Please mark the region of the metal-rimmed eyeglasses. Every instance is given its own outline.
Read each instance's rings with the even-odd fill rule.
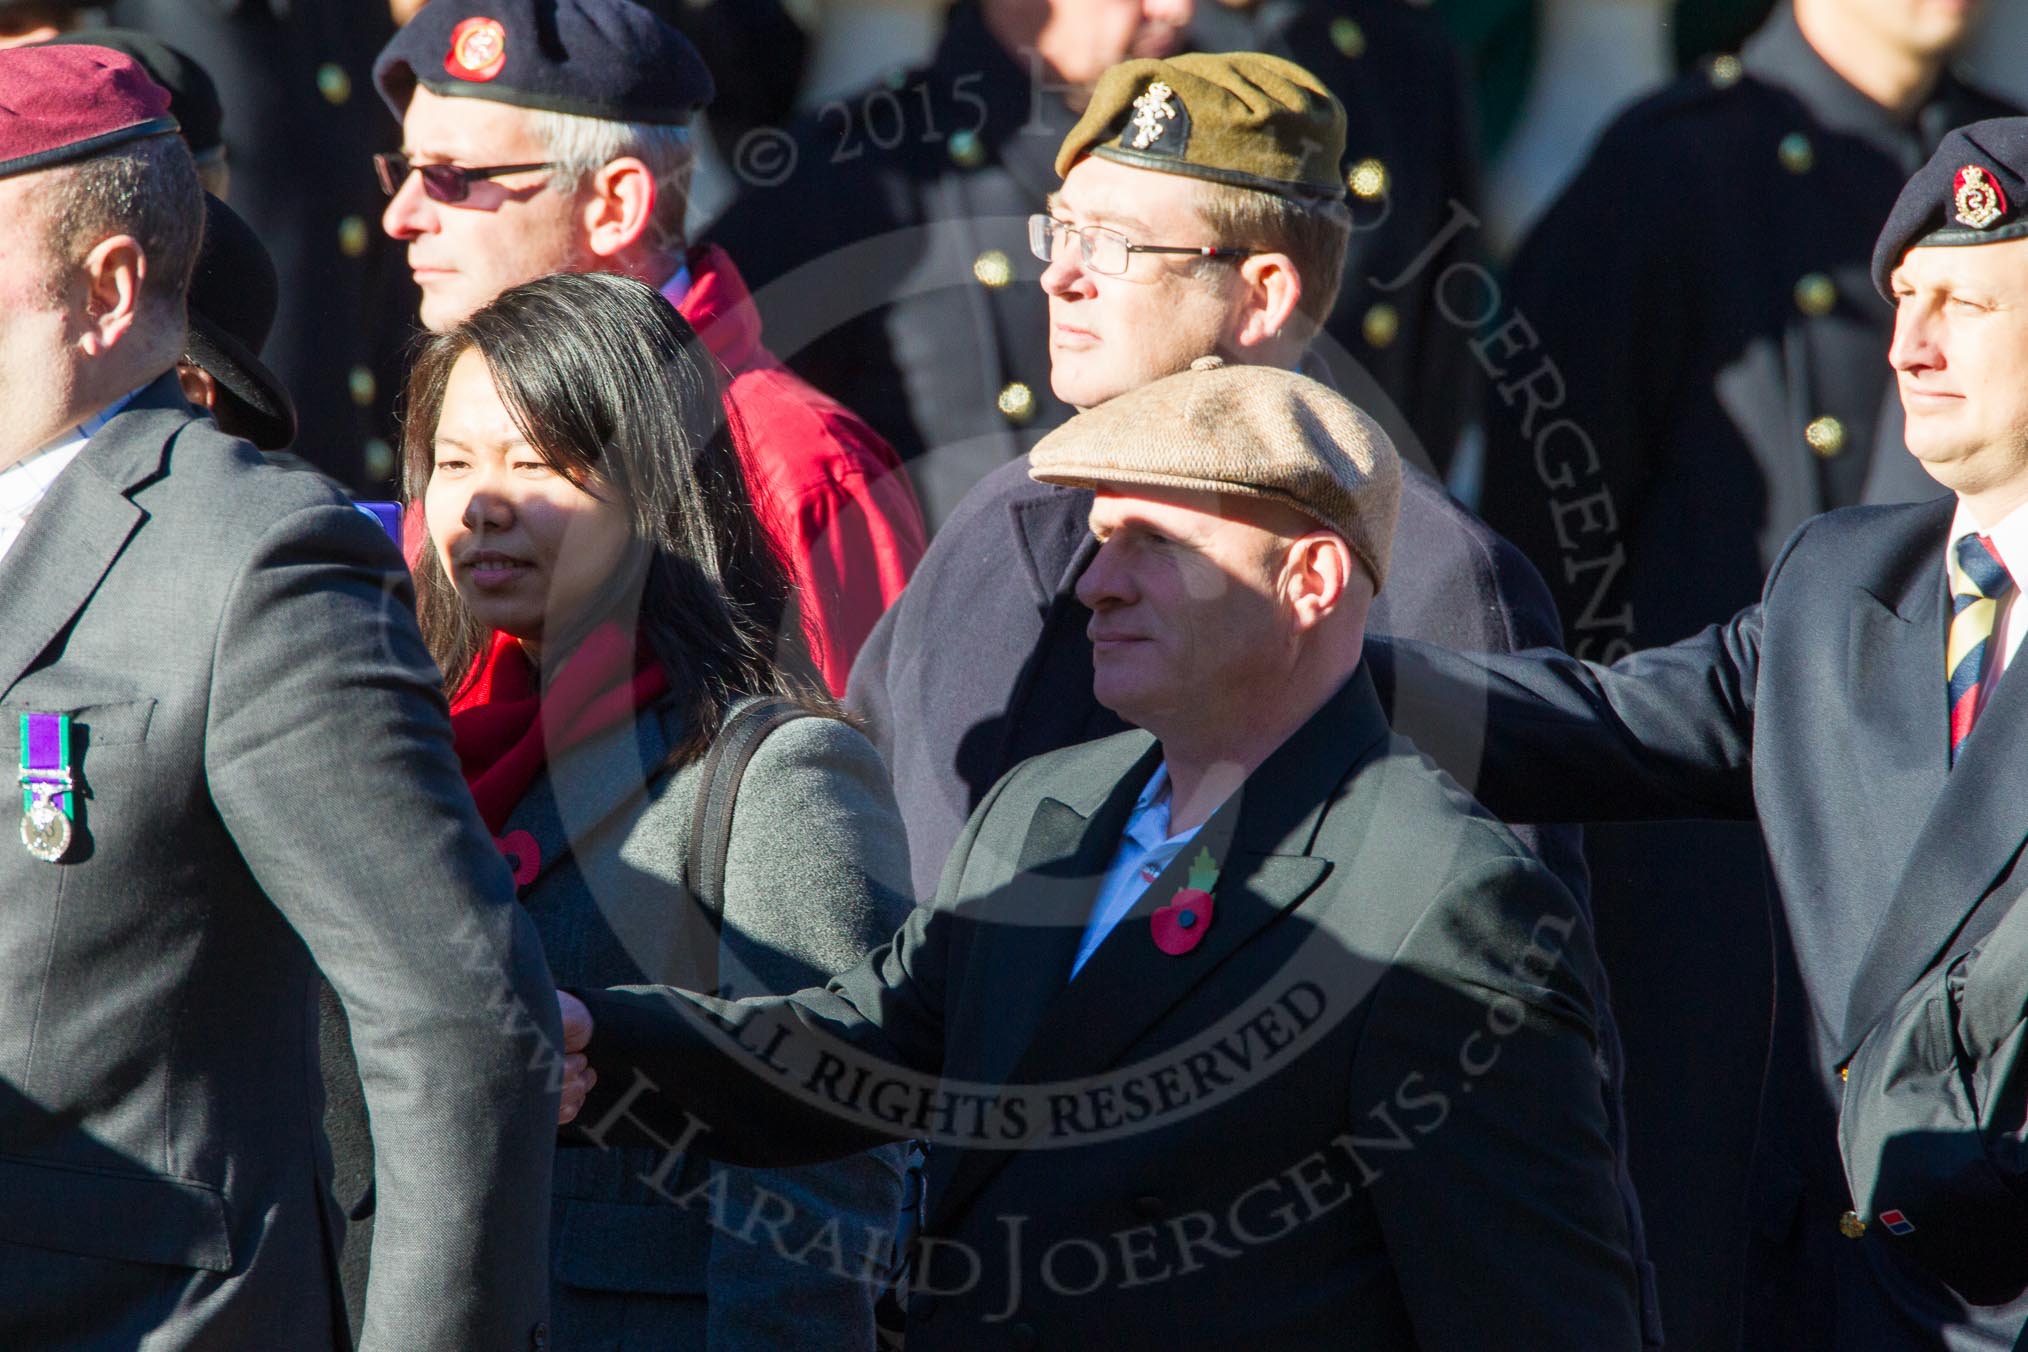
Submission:
[[[555,167],[552,162],[529,163],[474,168],[451,164],[415,164],[399,153],[375,153],[373,162],[380,185],[387,196],[394,197],[412,171],[419,175],[426,195],[433,201],[452,204],[466,200],[473,181],[492,179],[506,174]]]
[[[1120,275],[1125,273],[1135,253],[1187,255],[1205,258],[1243,258],[1253,255],[1258,250],[1212,246],[1170,246],[1135,244],[1117,231],[1101,226],[1076,226],[1039,212],[1028,218],[1029,240],[1032,254],[1043,263],[1051,263],[1068,236],[1076,236],[1080,245],[1080,261],[1083,268],[1099,275]]]

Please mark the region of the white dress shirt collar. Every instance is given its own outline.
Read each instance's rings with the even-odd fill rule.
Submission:
[[[138,389],[124,395],[45,446],[0,471],[0,559],[4,557],[24,529],[30,513],[41,503],[58,477],[82,452],[92,435],[96,434],[139,393]]]

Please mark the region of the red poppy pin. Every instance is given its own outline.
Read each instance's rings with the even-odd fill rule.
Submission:
[[[1186,886],[1178,891],[1169,903],[1156,909],[1150,916],[1151,934],[1158,949],[1171,956],[1185,955],[1201,943],[1214,917],[1214,902],[1211,894],[1219,875],[1219,866],[1207,849],[1201,847],[1190,868]]]
[[[491,81],[501,73],[506,59],[506,30],[499,21],[489,17],[473,16],[460,21],[452,31],[444,65],[447,73],[458,78],[480,82]]]
[[[524,830],[516,830],[503,837],[495,838],[495,844],[510,868],[517,888],[531,883],[540,872],[541,859],[539,846],[530,833]]]
[[[1956,220],[1974,229],[1984,229],[2000,220],[2008,210],[2007,200],[1999,184],[1990,172],[1977,165],[1966,165],[1959,170],[1954,179],[1954,203]]]

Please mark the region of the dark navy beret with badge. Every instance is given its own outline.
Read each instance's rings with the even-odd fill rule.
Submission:
[[[527,108],[633,123],[684,124],[713,97],[713,79],[694,47],[675,29],[631,0],[431,0],[385,47],[374,64],[375,83],[397,118],[401,118],[418,83],[439,97],[475,97]]]
[[[1877,243],[1871,265],[1872,280],[1881,294],[1891,299],[1889,278],[1910,248],[1986,244],[2028,237],[2028,117],[2006,117],[1975,122],[1948,132],[1932,157],[1903,187]]]

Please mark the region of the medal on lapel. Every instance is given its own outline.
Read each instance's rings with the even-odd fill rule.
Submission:
[[[70,847],[73,836],[73,780],[71,770],[71,728],[69,715],[31,712],[20,715],[21,777],[24,813],[20,828],[21,838],[31,857],[48,863],[60,862]]]
[[[1163,953],[1173,956],[1185,955],[1201,943],[1213,919],[1214,907],[1212,892],[1219,874],[1219,866],[1207,848],[1200,848],[1189,869],[1186,886],[1178,891],[1170,901],[1150,914],[1150,927],[1154,943]]]

